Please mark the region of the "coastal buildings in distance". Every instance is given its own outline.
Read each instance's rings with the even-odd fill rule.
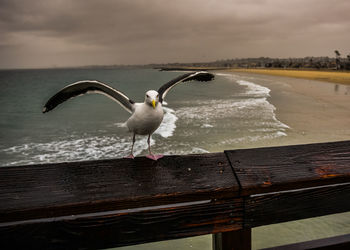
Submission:
[[[183,67],[193,67],[236,68],[270,68],[293,69],[312,69],[335,70],[350,70],[350,54],[345,57],[342,57],[338,50],[335,50],[335,57],[315,57],[293,58],[271,58],[267,57],[251,58],[245,58],[227,59],[210,62],[184,63],[155,64],[149,65],[155,68],[159,68],[166,67],[164,68]]]

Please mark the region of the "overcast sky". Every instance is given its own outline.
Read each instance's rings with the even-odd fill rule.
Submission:
[[[0,68],[21,68],[65,66],[122,64],[138,64],[180,62],[211,61],[219,59],[268,56],[266,57],[277,57],[334,56],[334,50],[338,49],[344,56],[350,53],[350,0],[342,0],[220,0],[215,1],[195,0],[40,0],[0,0]]]

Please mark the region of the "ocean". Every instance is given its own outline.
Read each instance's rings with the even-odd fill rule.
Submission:
[[[166,96],[165,116],[162,124],[152,137],[152,152],[159,154],[185,154],[215,152],[232,149],[306,143],[350,139],[350,86],[323,83],[307,80],[224,72],[216,72],[214,82],[190,82],[178,85]],[[43,106],[51,96],[68,84],[82,80],[98,80],[118,89],[137,102],[142,102],[146,91],[152,89],[156,90],[166,82],[184,73],[180,72],[149,69],[129,68],[131,69],[52,69],[30,70],[0,70],[0,166],[9,166],[113,158],[127,156],[130,152],[132,136],[123,125],[130,115],[116,103],[102,95],[93,94],[81,96],[67,101],[48,113],[42,114]],[[350,212],[328,216],[254,228],[252,241],[254,249],[350,233]],[[146,249],[211,249],[211,235],[201,236],[120,248],[125,250]],[[147,154],[147,136],[137,136],[134,151],[136,157]]]
[[[66,85],[79,80],[98,80],[120,90],[136,102],[142,102],[146,91],[150,89],[157,90],[163,84],[185,72],[172,72],[149,69],[48,69],[46,70],[22,70],[0,71],[1,92],[0,97],[0,142],[0,166],[25,165],[30,164],[114,158],[128,156],[131,145],[131,136],[124,124],[130,115],[116,103],[102,95],[92,94],[78,97],[65,102],[49,113],[42,114],[42,108],[47,100]],[[275,108],[268,100],[270,89],[230,74],[217,73],[214,82],[191,82],[177,86],[167,94],[164,121],[152,137],[151,145],[154,152],[167,155],[211,152],[244,147],[258,141],[270,140],[279,137],[287,136],[289,127],[276,118]],[[135,156],[147,154],[147,136],[136,136]]]

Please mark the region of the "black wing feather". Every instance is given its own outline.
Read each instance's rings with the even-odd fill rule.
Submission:
[[[184,82],[195,80],[198,81],[210,81],[214,79],[214,75],[210,73],[206,72],[190,72],[192,73],[187,73],[176,78],[166,83],[160,87],[158,91],[159,95],[159,102],[161,102],[162,103],[166,95],[170,89],[179,83]]]
[[[53,96],[47,102],[44,107],[43,112],[44,113],[48,112],[53,109],[60,104],[69,99],[74,97],[88,93],[97,93],[104,94],[121,104],[127,111],[131,113],[133,109],[133,105],[135,102],[130,99],[123,93],[103,83],[96,81],[91,81],[88,80],[84,81],[80,81],[69,85],[65,87]]]

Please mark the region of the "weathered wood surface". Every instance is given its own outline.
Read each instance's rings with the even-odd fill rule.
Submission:
[[[236,230],[242,229],[243,207],[242,199],[228,199],[230,200],[210,201],[199,204],[185,205],[174,207],[147,208],[143,211],[111,211],[105,214],[92,214],[80,216],[66,216],[61,218],[51,219],[39,219],[27,222],[15,224],[7,223],[0,224],[0,249],[49,249],[53,247],[57,249],[98,249],[142,243],[152,241],[171,239],[189,236],[206,234]]]
[[[343,235],[327,238],[315,240],[304,242],[286,245],[268,248],[260,249],[263,250],[343,250],[350,249],[350,234],[346,234],[348,235]]]
[[[0,245],[0,249],[12,248],[5,244],[12,241],[12,246],[29,248],[86,249],[94,249],[205,234],[249,229],[256,226],[346,211],[350,210],[349,198],[350,172],[350,141],[342,142],[228,151],[224,153],[178,156],[167,156],[155,162],[140,156],[134,160],[123,159],[0,168]],[[324,186],[331,184],[340,184],[335,186]]]
[[[249,228],[294,220],[302,219],[342,212],[350,211],[350,183],[344,185],[326,186],[325,187],[300,190],[291,192],[280,192],[276,193],[253,196],[246,199],[245,208],[245,214],[244,227]]]
[[[165,157],[156,162],[143,157],[137,158],[135,160],[127,159],[51,164],[0,168],[0,222],[52,217],[131,208],[200,200],[214,199],[237,196],[239,188],[226,157],[223,153],[198,155],[176,156]]]
[[[350,182],[350,141],[344,141],[342,142],[323,143],[302,145],[277,147],[237,150],[225,151],[242,188],[242,195],[246,195],[294,189],[345,182]]]

